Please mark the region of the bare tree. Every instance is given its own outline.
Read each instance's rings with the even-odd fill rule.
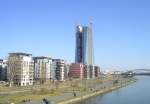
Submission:
[[[44,84],[46,81],[46,63],[42,62],[41,71],[41,82],[40,80],[41,84]]]
[[[8,61],[8,77],[9,83],[9,87],[12,87],[15,75],[15,68],[16,64],[15,61]]]

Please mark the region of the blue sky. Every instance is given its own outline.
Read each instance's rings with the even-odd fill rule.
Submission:
[[[26,52],[31,53],[35,56],[40,55],[46,55],[50,56],[54,58],[61,58],[65,59],[69,61],[74,61],[75,49],[75,25],[79,23],[82,25],[88,25],[89,19],[92,18],[93,20],[94,47],[95,51],[95,63],[101,66],[104,70],[110,69],[115,70],[113,69],[119,70],[139,68],[150,68],[150,5],[150,0],[0,0],[0,35],[1,39],[0,52],[0,58],[6,58],[9,52]]]

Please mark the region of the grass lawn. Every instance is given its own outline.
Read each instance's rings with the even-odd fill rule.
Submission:
[[[59,92],[55,90],[50,90],[42,88],[43,89],[38,90],[40,91],[34,90],[30,91],[32,92],[24,93],[19,93],[11,95],[0,96],[0,102],[12,102],[16,104],[20,104],[23,100],[29,100],[27,99],[36,100],[40,100],[44,98],[50,97],[51,96],[55,96],[59,94]]]

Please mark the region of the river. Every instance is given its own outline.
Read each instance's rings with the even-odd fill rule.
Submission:
[[[150,76],[140,76],[136,77],[138,79],[137,82],[130,85],[126,87],[122,88],[118,90],[113,91],[99,96],[91,98],[85,101],[78,103],[76,104],[150,104]]]

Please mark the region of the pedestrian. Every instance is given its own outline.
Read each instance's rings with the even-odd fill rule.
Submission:
[[[76,93],[74,92],[73,91],[74,97],[76,97]]]
[[[43,101],[45,104],[49,104],[48,100],[45,98],[44,97]]]

